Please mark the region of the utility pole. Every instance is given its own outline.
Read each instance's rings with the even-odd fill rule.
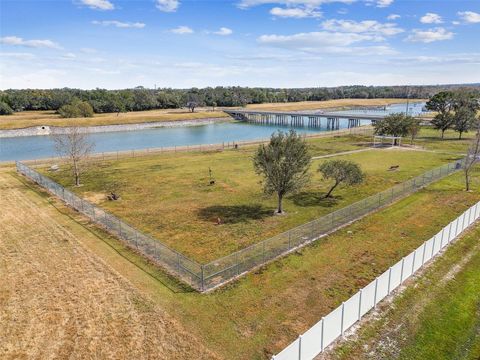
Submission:
[[[410,90],[408,86],[407,87],[407,97],[406,110],[405,115],[408,116],[409,100]]]

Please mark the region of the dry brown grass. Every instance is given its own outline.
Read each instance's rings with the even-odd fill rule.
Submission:
[[[65,218],[38,195],[31,192],[10,174],[0,171],[0,278],[0,359],[140,359],[211,359],[216,357],[160,308],[144,296],[125,279],[88,250],[77,240],[77,236],[86,238],[94,236],[86,231],[79,232],[72,221],[65,223]]]
[[[391,104],[407,102],[407,99],[336,99],[338,100],[315,101],[309,101],[286,103],[276,103],[254,104],[246,106],[249,109],[286,111],[309,110],[332,108],[346,108],[356,106],[383,106]]]
[[[110,125],[139,123],[190,120],[209,118],[217,118],[226,117],[227,115],[220,111],[206,111],[206,109],[201,109],[194,113],[189,112],[184,109],[155,110],[121,113],[96,114],[91,118],[61,118],[53,111],[27,111],[15,113],[11,115],[0,117],[0,129],[9,129],[22,128],[36,126],[70,126],[74,124],[81,126],[87,126]]]

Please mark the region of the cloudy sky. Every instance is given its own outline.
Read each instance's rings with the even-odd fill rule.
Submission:
[[[283,0],[138,0],[132,1],[110,0],[0,0],[0,88],[39,88],[72,87],[84,88],[171,87],[180,88],[225,85],[285,87],[330,86],[358,84],[369,85],[463,83],[480,82],[480,0]]]

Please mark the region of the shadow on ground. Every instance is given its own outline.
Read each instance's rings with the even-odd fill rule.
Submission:
[[[291,195],[291,199],[295,205],[304,207],[319,206],[328,208],[335,206],[342,197],[340,196],[334,196],[327,198],[325,198],[326,193],[317,191],[304,191],[306,192],[301,192],[292,196]]]
[[[251,205],[243,205],[221,206],[212,206],[200,209],[198,214],[201,219],[207,221],[216,221],[219,217],[222,223],[231,224],[245,222],[252,220],[261,220],[267,217],[273,216],[275,210],[261,206],[260,204],[255,204]]]

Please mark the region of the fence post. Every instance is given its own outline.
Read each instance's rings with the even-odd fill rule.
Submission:
[[[378,276],[375,280],[374,298],[374,307],[376,310],[377,302],[377,297],[378,281]]]
[[[392,267],[390,267],[389,270],[388,283],[387,294],[390,294],[391,280]]]
[[[433,258],[435,248],[437,235],[435,235],[433,239],[433,242],[431,254],[431,258]]]
[[[415,250],[413,254],[412,268],[411,270],[412,276],[414,273],[415,266],[416,256],[417,250]]]
[[[298,340],[299,340],[299,344],[298,359],[301,360],[302,356],[301,357],[302,353],[302,335],[299,335]]]
[[[425,262],[425,259],[426,245],[427,242],[425,241],[423,245],[425,246],[423,246],[422,259],[422,268]]]
[[[204,291],[204,266],[202,263],[201,268],[201,290]]]
[[[344,334],[344,307],[345,303],[343,301],[342,303],[342,307],[341,311],[342,309],[341,318],[341,335],[343,338]]]
[[[325,317],[322,317],[321,322],[322,322],[321,325],[321,336],[320,349],[322,353],[324,349],[324,321]]]
[[[358,316],[358,320],[362,319],[361,318],[361,313],[362,299],[363,289],[360,289],[359,293],[360,295],[359,294],[359,299]]]
[[[460,221],[459,220],[459,216],[456,220],[455,233],[455,238],[458,234],[458,226]]]
[[[452,221],[449,225],[448,238],[447,244],[451,242],[450,241],[452,240],[451,232],[453,225],[452,226],[453,222]]]
[[[400,284],[402,284],[403,280],[403,275],[404,267],[405,257],[403,257],[402,260],[401,267],[401,271]]]

